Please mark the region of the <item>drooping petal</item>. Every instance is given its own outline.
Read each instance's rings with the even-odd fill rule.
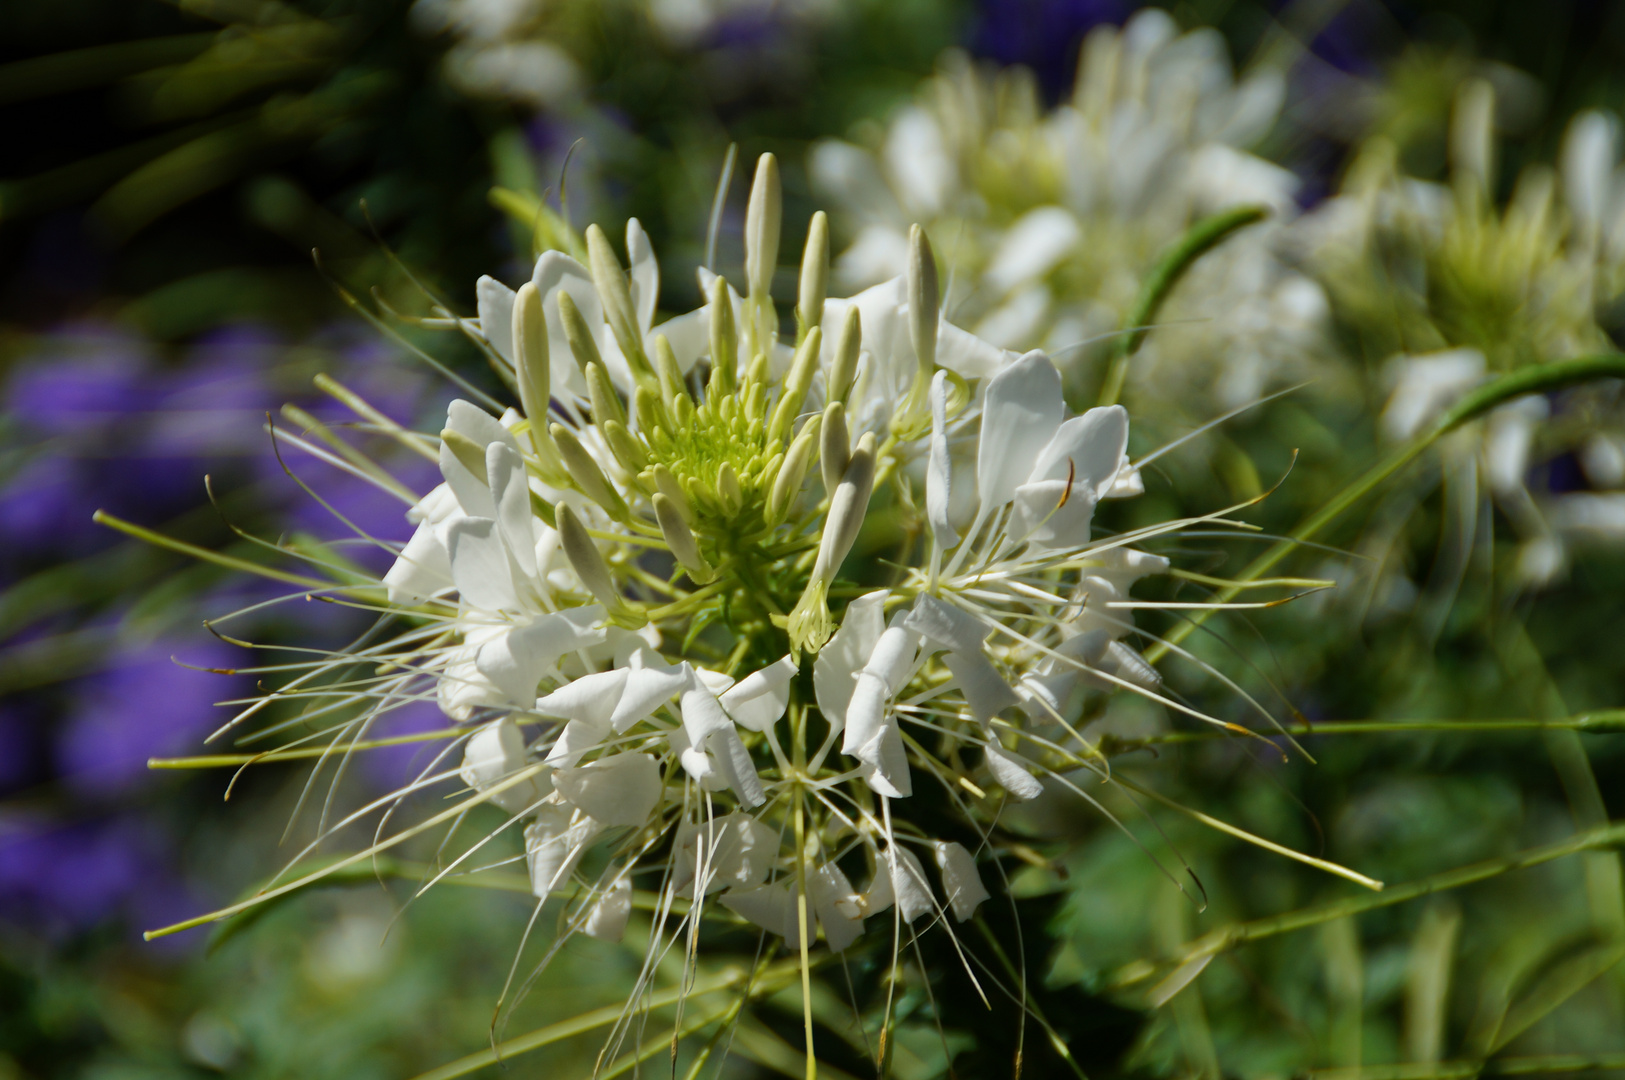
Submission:
[[[530,490],[523,460],[517,452],[500,442],[493,442],[486,450],[486,463],[499,529],[509,554],[523,578],[537,579],[537,566],[535,557],[537,520],[530,506]]]
[[[744,889],[753,888],[765,880],[778,856],[779,836],[774,829],[746,814],[734,813],[706,822],[679,824],[674,844],[675,860],[672,882],[682,895],[693,897],[695,879],[704,879],[704,893],[709,894],[727,888]]]
[[[538,811],[536,821],[525,829],[525,847],[533,894],[539,898],[545,898],[568,881],[586,848],[602,829],[602,825],[568,805],[559,803],[542,806]]]
[[[937,864],[942,874],[944,891],[956,921],[964,922],[972,916],[979,905],[990,896],[983,884],[970,852],[957,842],[933,842]]]
[[[979,720],[989,721],[1004,709],[1018,704],[1019,698],[984,653],[979,650],[973,653],[949,652],[944,655],[944,661],[959,687],[973,713]]]
[[[409,605],[421,602],[453,587],[450,557],[435,525],[426,522],[417,528],[383,579],[388,589],[388,600],[393,605]]]
[[[977,483],[984,510],[1004,505],[1014,497],[1016,487],[1029,479],[1038,456],[1060,428],[1065,409],[1059,373],[1044,352],[1032,351],[998,373],[987,384],[978,452]]]
[[[514,363],[514,351],[512,337],[512,314],[516,293],[504,284],[487,275],[480,277],[476,283],[476,299],[481,331],[499,355],[510,363]]]
[[[814,689],[819,708],[826,721],[837,731],[844,727],[849,704],[854,693],[856,676],[867,662],[885,628],[883,605],[890,592],[877,590],[849,602],[840,627],[818,655],[814,665]]]
[[[443,524],[452,578],[464,602],[478,610],[518,612],[521,608],[512,577],[510,558],[495,521],[490,518],[470,516]]]
[[[689,675],[682,667],[664,664],[653,651],[645,648],[633,654],[633,663],[626,668],[627,681],[611,717],[611,722],[616,732],[621,733],[653,714],[660,706],[682,691],[689,682]]]
[[[752,731],[764,731],[773,725],[786,713],[790,695],[790,683],[800,669],[788,655],[778,661],[750,674],[720,696],[720,703],[738,725]]]
[[[923,637],[934,650],[947,650],[965,653],[980,653],[984,642],[990,633],[989,627],[974,616],[960,608],[928,594],[921,594],[900,624]]]
[[[928,881],[917,857],[908,849],[893,845],[877,859],[876,875],[864,897],[863,904],[865,913],[872,916],[889,908],[894,902],[898,904],[900,918],[907,924],[932,911],[933,904]]]
[[[1043,790],[1042,784],[1021,764],[990,740],[984,751],[986,763],[996,782],[1017,800],[1026,801],[1037,797]]]
[[[858,674],[854,690],[846,711],[846,725],[843,737],[842,753],[851,754],[874,738],[886,716],[889,700],[906,681],[913,668],[919,641],[918,635],[898,624],[881,634],[874,650],[864,667]]]
[[[800,948],[800,920],[794,896],[788,884],[781,882],[749,889],[733,889],[723,894],[719,901],[731,911],[764,930],[784,937],[788,948]],[[808,919],[812,919],[812,912],[808,911]]]
[[[862,934],[863,926],[858,900],[846,875],[834,862],[828,862],[813,870],[807,877],[808,897],[822,927],[827,944],[832,951],[841,952]]]
[[[527,766],[524,737],[511,717],[505,717],[484,726],[468,740],[459,774],[464,783],[476,791],[485,792]],[[520,814],[540,801],[550,790],[551,784],[542,776],[536,776],[510,786],[491,796],[488,801],[511,814]]]
[[[766,798],[753,762],[735,727],[731,724],[712,732],[704,747],[710,752],[715,769],[746,808],[762,805]]]
[[[912,781],[904,745],[896,718],[888,719],[871,739],[851,755],[858,760],[862,778],[871,789],[890,798],[904,798],[912,795]]]
[[[626,243],[629,259],[629,284],[639,328],[644,335],[651,329],[658,301],[659,285],[659,267],[647,235],[637,218],[629,218],[626,227]]]
[[[630,877],[623,874],[610,883],[594,902],[582,927],[583,933],[596,939],[614,942],[620,941],[625,931],[631,909],[632,885]]]
[[[554,778],[555,788],[564,799],[604,826],[643,826],[660,801],[662,786],[658,764],[650,754],[622,752],[608,755],[586,765],[559,771]]]

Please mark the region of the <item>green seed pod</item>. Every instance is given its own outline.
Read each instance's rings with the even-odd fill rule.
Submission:
[[[846,402],[855,380],[862,341],[861,318],[858,307],[854,304],[849,306],[840,331],[828,380],[828,400]]]
[[[595,224],[588,226],[585,235],[588,247],[589,267],[597,291],[604,306],[605,318],[631,368],[640,376],[652,374],[645,356],[627,274],[620,264],[601,228]]]
[[[606,421],[613,420],[626,424],[626,413],[619,397],[615,390],[605,367],[602,363],[592,363],[587,366],[586,373],[589,400],[594,420],[601,424]]]
[[[668,407],[672,407],[680,397],[688,397],[686,380],[679,366],[668,339],[663,335],[657,335],[654,342],[654,354],[656,373],[658,377],[662,395]]]
[[[719,277],[712,284],[709,301],[711,371],[709,389],[712,396],[731,395],[736,385],[738,345],[738,337],[731,298],[726,280]]]
[[[671,419],[655,391],[648,386],[640,385],[634,390],[633,400],[639,426],[645,433],[648,438],[652,432],[663,430],[668,431],[675,429]]]
[[[540,294],[533,282],[526,282],[517,292],[513,309],[512,330],[518,389],[525,415],[534,421],[531,431],[546,435],[545,425],[551,397],[550,368],[547,327]]]
[[[867,432],[860,440],[832,496],[811,580],[827,583],[832,579],[854,543],[866,514],[875,475],[875,433]]]
[[[550,430],[560,452],[560,457],[566,471],[579,490],[619,521],[629,521],[630,514],[625,502],[609,482],[596,461],[570,430],[555,423]]]
[[[768,430],[769,445],[781,444],[786,440],[804,401],[816,370],[822,339],[820,329],[814,328],[806,337],[797,351],[785,379],[782,393]]]
[[[745,228],[746,276],[752,305],[769,303],[772,278],[777,262],[782,216],[782,192],[775,155],[768,153],[760,156],[748,202]]]
[[[672,554],[696,584],[703,584],[714,578],[714,571],[699,551],[694,535],[677,504],[662,493],[656,493],[652,500],[659,526]]]
[[[574,512],[567,505],[559,504],[555,512],[561,547],[576,573],[591,593],[618,622],[642,625],[646,620],[637,610],[630,606],[615,586],[607,562]]]
[[[732,465],[724,461],[718,470],[717,490],[724,515],[731,518],[737,516],[743,506],[744,496],[738,477]]]
[[[839,400],[828,403],[823,414],[820,453],[820,460],[823,482],[827,493],[833,494],[850,461],[850,439],[843,405]]]
[[[592,363],[603,363],[592,330],[572,298],[567,292],[559,290],[558,305],[564,332],[573,356],[584,374]]]
[[[830,270],[829,236],[827,215],[821,210],[812,215],[802,260],[797,302],[798,343],[811,330],[821,324]]]
[[[934,254],[924,230],[917,223],[910,228],[910,250],[907,271],[907,281],[910,309],[909,326],[910,336],[921,371],[927,380],[934,374],[940,301],[937,269]]]
[[[643,447],[621,422],[614,420],[603,421],[600,427],[611,450],[621,464],[628,472],[636,473],[644,469],[648,463],[648,455]]]
[[[688,497],[675,477],[664,464],[656,464],[651,471],[654,485],[661,495],[670,501],[682,516],[685,522],[692,527],[696,520],[693,508],[689,501]]]
[[[441,433],[441,439],[443,444],[463,466],[483,484],[489,484],[484,450],[470,438],[450,428],[446,428]]]
[[[769,524],[776,524],[783,520],[795,495],[801,490],[816,444],[816,432],[809,426],[790,445],[779,468],[767,501],[766,516]]]

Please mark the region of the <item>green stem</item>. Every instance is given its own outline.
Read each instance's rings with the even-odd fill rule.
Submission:
[[[1566,361],[1531,365],[1497,379],[1467,394],[1428,431],[1396,450],[1363,474],[1276,544],[1259,556],[1238,575],[1236,583],[1219,591],[1214,599],[1221,603],[1231,600],[1246,584],[1270,571],[1295,547],[1314,536],[1451,431],[1508,400],[1533,393],[1544,393],[1600,378],[1625,378],[1625,354],[1607,354]],[[1146,658],[1154,664],[1203,624],[1215,609],[1200,610],[1170,631],[1166,638],[1146,649]]]
[[[1355,897],[1309,907],[1279,915],[1223,927],[1203,936],[1177,957],[1161,962],[1138,959],[1109,973],[1103,981],[1106,989],[1120,989],[1143,981],[1165,970],[1173,969],[1238,948],[1244,944],[1468,885],[1516,870],[1539,865],[1574,854],[1625,845],[1625,821],[1574,836],[1562,841],[1501,858],[1476,863],[1387,888],[1380,894]]]
[[[1248,205],[1213,215],[1198,222],[1161,254],[1146,277],[1114,346],[1097,404],[1103,407],[1117,403],[1125,381],[1128,362],[1144,341],[1161,305],[1196,260],[1238,230],[1263,219],[1268,213],[1267,208]]]
[[[1464,733],[1508,733],[1544,730],[1568,730],[1589,733],[1625,733],[1625,710],[1605,710],[1563,719],[1548,720],[1532,719],[1484,720],[1470,719],[1397,720],[1393,721],[1373,720],[1340,721],[1315,724],[1302,723],[1284,725],[1278,730],[1247,733],[1269,737],[1281,734],[1296,736],[1318,736],[1364,734],[1405,734],[1421,732]],[[1113,739],[1101,746],[1101,752],[1114,755],[1132,752],[1149,746],[1177,744],[1241,737],[1241,733],[1227,730],[1173,732],[1133,739]]]

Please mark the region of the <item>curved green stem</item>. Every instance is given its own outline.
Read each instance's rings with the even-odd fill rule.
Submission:
[[[1142,344],[1161,305],[1196,260],[1238,230],[1261,220],[1269,213],[1266,207],[1246,206],[1215,214],[1198,222],[1161,254],[1146,277],[1113,349],[1097,404],[1103,406],[1115,404],[1121,393],[1129,360]]]
[[[1505,375],[1467,394],[1429,430],[1398,449],[1360,476],[1280,541],[1261,554],[1238,575],[1235,584],[1220,590],[1214,598],[1221,604],[1230,600],[1249,582],[1272,570],[1295,546],[1310,539],[1448,433],[1505,402],[1532,393],[1544,393],[1600,378],[1625,378],[1625,354],[1616,353],[1530,366]],[[1146,650],[1146,658],[1154,663],[1203,624],[1215,608],[1194,613],[1191,618],[1177,626],[1162,640]]]

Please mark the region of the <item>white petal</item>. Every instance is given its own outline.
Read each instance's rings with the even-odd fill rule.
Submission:
[[[567,722],[557,736],[545,760],[558,769],[568,769],[576,767],[584,755],[601,744],[612,733],[608,724],[576,719]]]
[[[485,792],[527,765],[523,735],[510,717],[504,717],[481,728],[468,741],[459,774],[464,783],[478,792]],[[520,814],[536,804],[550,789],[551,785],[545,778],[538,776],[509,787],[491,797],[490,802],[511,814]]]
[[[659,294],[659,267],[646,233],[637,218],[629,218],[626,228],[626,243],[629,259],[629,283],[639,329],[646,334],[652,325]]]
[[[978,489],[984,510],[1004,505],[1014,497],[1016,487],[1030,477],[1038,455],[1054,436],[1065,412],[1059,373],[1044,352],[1032,351],[993,377],[987,385],[979,444],[977,476]]]
[[[858,911],[857,899],[849,880],[836,863],[829,862],[813,870],[807,879],[808,897],[822,927],[828,947],[834,952],[841,952],[862,934],[863,920]]]
[[[933,842],[937,864],[942,872],[944,890],[955,919],[963,923],[974,914],[977,907],[990,896],[983,884],[970,853],[958,842]]]
[[[706,748],[706,741],[713,732],[732,727],[732,722],[712,692],[693,678],[688,689],[682,693],[679,704],[684,730],[692,746]]]
[[[751,674],[721,695],[720,701],[723,707],[738,725],[753,731],[764,731],[776,723],[786,712],[790,695],[790,684],[800,668],[786,655],[778,661]]]
[[[689,681],[689,677],[680,666],[661,665],[661,668],[638,666],[626,668],[627,680],[610,720],[615,731],[621,733],[653,714],[660,706],[682,691]]]
[[[982,721],[990,720],[1006,708],[1018,704],[1019,699],[1000,673],[981,651],[973,653],[949,652],[944,655],[944,660],[975,716]]]
[[[628,669],[612,669],[579,677],[536,701],[533,711],[543,716],[584,721],[602,727],[608,727],[630,675]]]
[[[785,936],[788,947],[799,948],[799,918],[796,904],[787,884],[782,882],[750,889],[734,889],[722,895],[720,902],[731,911],[768,932]]]
[[[674,847],[676,860],[673,872],[673,884],[684,896],[693,897],[695,879],[704,876],[704,893],[709,894],[725,888],[749,889],[764,881],[777,858],[780,840],[777,832],[748,814],[732,813],[708,822],[684,822],[678,826]]]
[[[563,804],[541,806],[535,822],[525,829],[526,856],[534,895],[544,898],[567,882],[587,846],[603,828],[599,823]]]
[[[1046,206],[1031,210],[1008,227],[985,272],[986,281],[997,293],[1002,294],[1046,274],[1077,248],[1082,237],[1082,227],[1071,212],[1059,206]]]
[[[866,664],[885,628],[883,606],[889,592],[883,590],[866,594],[849,603],[839,628],[818,655],[814,665],[814,690],[821,713],[836,731],[845,726],[848,707],[854,691],[857,672]]]
[[[547,251],[539,257],[534,269],[532,280],[543,299],[543,310],[548,329],[551,379],[554,395],[586,397],[585,381],[570,349],[558,308],[558,297],[561,292],[569,293],[590,328],[603,324],[602,306],[588,270],[569,256],[557,251]]]
[[[859,761],[861,775],[870,788],[887,797],[896,798],[909,797],[912,793],[912,782],[905,749],[895,717],[884,724],[876,735],[867,743],[856,750],[852,755]]]
[[[1040,453],[1030,478],[1034,480],[1066,480],[1070,473],[1073,483],[1086,485],[1101,494],[1118,473],[1127,444],[1129,415],[1121,405],[1090,410],[1061,424],[1052,440]]]
[[[512,363],[514,359],[512,336],[512,314],[516,293],[504,284],[488,276],[481,276],[476,283],[477,310],[480,322],[481,331],[492,346],[504,359]]]
[[[888,701],[906,681],[912,670],[917,652],[918,636],[902,626],[893,626],[882,633],[873,653],[858,676],[853,694],[846,711],[846,725],[843,737],[842,753],[855,754],[874,739],[886,718]]]
[[[980,653],[983,643],[991,631],[988,627],[969,613],[934,596],[922,593],[900,625],[921,635],[935,648],[968,653]]]
[[[1002,787],[1015,799],[1025,801],[1035,798],[1043,791],[1041,782],[1024,767],[1000,748],[991,743],[983,749],[987,765],[995,780]]]
[[[911,923],[920,916],[931,913],[933,905],[928,882],[918,858],[908,849],[894,845],[878,857],[876,875],[863,899],[863,908],[866,914],[871,916],[887,909],[895,902],[899,904],[899,915],[903,922]]]
[[[497,522],[509,554],[524,577],[534,579],[538,575],[535,556],[537,520],[531,509],[529,487],[523,460],[517,452],[502,443],[493,442],[486,450],[487,471],[497,514]]]
[[[383,579],[388,589],[389,603],[397,605],[406,605],[419,602],[453,587],[450,559],[435,525],[426,522],[417,528]]]
[[[623,875],[615,880],[602,892],[594,903],[582,928],[585,934],[596,939],[617,942],[621,940],[627,925],[631,908],[632,884],[630,877]]]
[[[662,786],[658,764],[650,754],[622,752],[609,755],[587,765],[560,771],[555,775],[554,786],[564,799],[604,826],[643,826],[660,801]]]
[[[519,449],[516,439],[503,424],[479,407],[460,399],[454,399],[448,406],[446,426],[474,442],[482,451],[493,442],[501,442],[517,453]]]
[[[521,607],[513,584],[509,556],[493,519],[470,516],[452,520],[439,527],[444,530],[452,577],[463,600],[472,607],[485,611],[519,611]]]
[[[1055,548],[1081,547],[1089,542],[1096,495],[1092,487],[1081,485],[1068,486],[1066,479],[1034,481],[1020,485],[1016,490],[1013,509],[1006,533],[1012,542],[1026,541],[1042,547]]]
[[[713,732],[704,745],[710,753],[716,770],[746,808],[750,808],[763,804],[765,797],[759,778],[749,754],[733,725],[730,724]]]

